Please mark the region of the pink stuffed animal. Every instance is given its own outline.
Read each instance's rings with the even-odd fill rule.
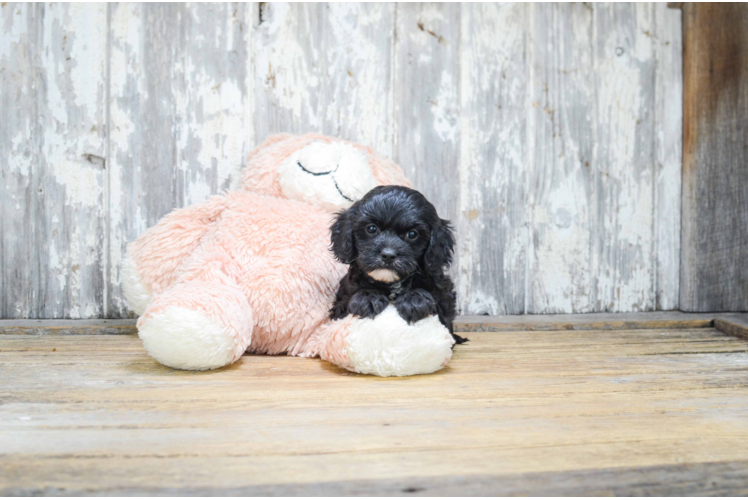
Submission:
[[[409,326],[391,305],[373,320],[350,317],[331,322],[328,315],[339,281],[347,270],[331,254],[329,228],[335,211],[346,208],[376,185],[396,184],[410,186],[399,167],[365,147],[312,133],[304,136],[280,135],[270,138],[249,156],[239,191],[214,196],[202,203],[172,212],[130,245],[123,267],[123,289],[131,309],[139,315],[138,332],[148,353],[164,365],[185,370],[204,370],[222,367],[238,360],[244,352],[312,357],[316,355],[348,370],[382,376],[401,376],[434,372],[449,363],[453,339],[434,315]]]

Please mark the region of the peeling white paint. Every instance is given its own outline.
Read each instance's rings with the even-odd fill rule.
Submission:
[[[82,205],[92,207],[101,207],[103,190],[102,182],[103,176],[100,168],[88,165],[82,161],[70,161],[61,154],[57,148],[49,147],[46,157],[50,164],[54,178],[64,188],[67,201],[70,205]],[[53,143],[50,139],[46,144]]]
[[[678,306],[681,115],[680,12],[659,4],[531,5],[515,4],[425,5],[397,4],[265,5],[261,24],[255,6],[201,5],[77,4],[7,5],[0,11],[0,65],[8,76],[0,85],[25,109],[39,109],[16,121],[0,151],[6,156],[3,216],[11,229],[19,226],[27,206],[33,206],[39,250],[24,248],[25,241],[10,231],[2,242],[12,260],[43,250],[47,256],[32,282],[44,281],[45,288],[15,295],[3,302],[3,314],[23,317],[43,309],[59,317],[93,317],[107,307],[112,314],[127,313],[119,289],[119,269],[126,245],[154,221],[154,211],[199,201],[235,182],[247,152],[269,133],[318,131],[364,143],[396,159],[457,229],[456,279],[461,312],[490,314],[645,310]],[[173,110],[171,137],[147,137],[144,121],[154,104]],[[149,75],[148,58],[174,40],[161,39],[160,27],[173,28],[181,39],[161,55],[169,73]],[[156,140],[176,150],[171,164],[157,164],[147,155]],[[17,70],[30,64],[38,66],[38,82]],[[106,275],[108,282],[103,306],[97,284]],[[148,185],[157,169],[166,185]],[[154,209],[154,196],[166,201]]]
[[[262,91],[271,94],[277,105],[291,112],[293,116],[304,117],[312,128],[319,128],[320,122],[318,115],[309,111],[309,106],[316,101],[320,81],[319,76],[312,66],[314,53],[309,58],[296,35],[302,30],[308,31],[309,27],[302,24],[302,20],[294,14],[295,6],[286,3],[268,4],[264,10],[266,18],[256,31],[254,58]],[[312,40],[306,39],[307,44]]]
[[[445,71],[441,76],[441,80],[438,93],[435,100],[432,103],[433,127],[439,138],[444,141],[455,142],[458,136],[459,128],[459,111],[450,108],[449,104],[453,102],[458,102],[458,97],[456,93],[456,87],[453,75]]]
[[[526,134],[525,129],[526,112],[522,96],[527,92],[525,81],[524,43],[527,21],[527,7],[523,5],[476,4],[462,7],[460,68],[471,68],[460,73],[461,126],[459,130],[460,150],[459,174],[460,202],[457,222],[458,232],[459,275],[457,280],[460,309],[466,313],[504,314],[522,312],[524,308],[524,277],[527,250],[525,233],[526,203],[524,196],[514,197],[524,191]]]
[[[470,313],[468,314],[474,314],[478,315],[485,314],[495,315],[497,310],[499,310],[499,304],[494,296],[487,296],[478,291],[477,291],[467,298],[468,302],[466,308]]]
[[[2,21],[2,36],[0,36],[0,64],[4,66],[7,62],[8,58],[12,57],[14,51],[18,50],[18,44],[22,44],[26,38],[27,21],[28,9],[30,5],[18,4],[4,5],[2,8],[0,21]]]
[[[94,4],[70,3],[67,15],[68,19],[72,20],[77,24],[88,28],[83,30],[75,30],[75,35],[71,41],[70,60],[77,62],[71,65],[70,77],[72,82],[72,91],[75,105],[94,113],[100,104],[103,91],[101,75],[105,75],[106,67],[106,44],[101,42],[106,40],[107,21],[106,14],[106,4]]]
[[[18,131],[15,136],[11,139],[11,153],[9,156],[7,165],[10,171],[15,172],[24,177],[29,176],[33,165],[33,158],[28,144],[30,133],[27,126],[25,131]]]

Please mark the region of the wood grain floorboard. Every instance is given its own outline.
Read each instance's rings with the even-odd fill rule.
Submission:
[[[31,490],[9,490],[9,494],[31,494],[36,496],[85,495],[124,496],[135,493],[153,495],[192,496],[448,496],[573,496],[582,492],[590,496],[742,496],[748,494],[748,462],[718,462],[669,466],[599,469],[556,473],[552,472],[509,475],[463,475],[427,478],[410,477],[387,480],[364,480],[301,484],[258,485],[235,488],[210,487],[197,489],[183,488],[142,490],[119,489],[103,492],[99,490],[70,490],[51,488]]]
[[[117,495],[151,494],[208,495],[408,495],[695,494],[712,495],[745,494],[748,483],[748,426],[748,341],[708,328],[471,332],[471,342],[457,347],[451,366],[433,375],[385,379],[349,373],[320,360],[275,356],[247,356],[226,369],[209,372],[182,372],[165,368],[147,356],[135,335],[0,335],[0,495]]]

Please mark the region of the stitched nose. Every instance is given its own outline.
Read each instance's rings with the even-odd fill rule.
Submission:
[[[384,261],[389,263],[393,261],[396,257],[397,256],[396,251],[390,248],[386,248],[381,252],[381,256]]]

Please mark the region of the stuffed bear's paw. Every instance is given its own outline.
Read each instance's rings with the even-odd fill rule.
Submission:
[[[345,350],[350,370],[360,373],[382,376],[405,376],[431,373],[439,370],[445,366],[451,358],[454,341],[448,331],[440,322],[436,316],[430,316],[410,326],[400,315],[394,306],[389,306],[374,319],[353,318],[346,341]]]
[[[140,274],[133,258],[128,253],[128,257],[123,262],[121,273],[122,286],[125,297],[131,310],[138,315],[142,315],[151,299],[151,295]]]
[[[207,370],[219,368],[234,362],[243,353],[247,346],[238,346],[229,329],[213,320],[204,312],[177,306],[168,306],[161,312],[141,317],[138,323],[138,333],[147,352],[160,363],[173,368],[184,370]]]
[[[428,292],[422,289],[413,289],[399,296],[395,303],[395,307],[402,317],[410,324],[412,324],[433,314],[436,312],[436,303],[432,295]]]
[[[389,305],[389,301],[387,297],[381,293],[368,290],[362,290],[355,293],[351,298],[348,307],[349,312],[354,315],[363,318],[373,318],[377,316]]]

